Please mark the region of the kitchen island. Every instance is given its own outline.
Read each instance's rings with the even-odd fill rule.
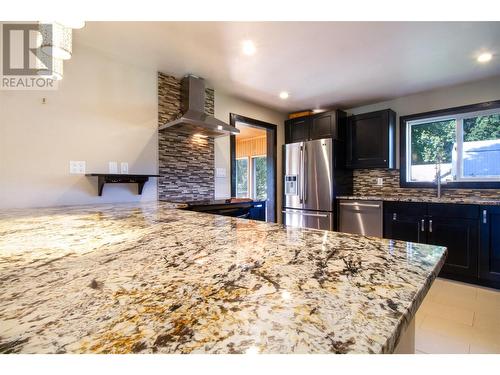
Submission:
[[[444,262],[446,249],[441,247],[317,230],[290,228],[275,224],[179,210],[162,201],[143,204],[119,204],[0,212],[0,352],[10,353],[390,353],[394,351]]]

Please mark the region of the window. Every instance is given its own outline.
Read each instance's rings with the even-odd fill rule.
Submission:
[[[496,113],[489,115],[469,117],[463,119],[462,140],[461,159],[458,159],[459,174],[462,179],[499,179],[500,175],[500,113]]]
[[[252,157],[242,157],[236,159],[236,197],[241,198],[250,198],[262,200],[267,199],[267,160],[266,156],[256,156]],[[249,163],[251,164],[249,168]]]
[[[467,184],[471,187],[489,187],[485,183],[500,183],[500,108],[476,111],[477,107],[485,108],[485,104],[476,106],[463,107],[452,110],[438,111],[429,116],[422,115],[408,116],[401,119],[402,142],[401,175],[401,185],[425,187],[435,183],[438,169],[440,172],[440,178],[443,183],[448,183],[453,187],[463,187]]]
[[[252,158],[252,174],[253,178],[252,181],[253,198],[257,200],[267,200],[267,160],[266,156],[257,156]]]
[[[441,119],[427,120],[412,122],[409,123],[409,151],[408,155],[412,155],[409,159],[408,177],[408,181],[431,182],[435,179],[436,172],[435,167],[437,162],[441,162],[441,179],[447,180],[451,180],[451,173],[452,157],[456,136],[456,123],[455,119]]]
[[[236,197],[245,198],[249,197],[249,178],[248,173],[249,175],[248,164],[249,158],[245,157],[236,159]]]

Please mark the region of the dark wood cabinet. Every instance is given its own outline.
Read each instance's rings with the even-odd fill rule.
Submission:
[[[393,239],[444,246],[448,248],[448,254],[444,265],[441,271],[440,276],[471,282],[480,282],[478,270],[479,246],[479,206],[475,205],[423,203],[392,202],[384,202],[384,237]],[[487,274],[491,277],[495,272],[493,263],[489,262]],[[500,209],[497,214],[497,225],[500,225]],[[491,253],[495,250],[485,248],[484,252]],[[494,226],[495,216],[491,214]],[[496,264],[497,271],[500,271],[499,264]],[[484,234],[486,239],[492,236]],[[497,241],[500,241],[500,235],[498,235]]]
[[[346,158],[347,166],[352,169],[365,168],[396,168],[395,151],[396,146],[395,141],[396,113],[389,109],[385,110],[350,116],[348,120],[347,131],[347,154]]]
[[[188,206],[184,209],[192,211],[208,213],[225,216],[249,219],[255,220],[266,221],[266,201],[240,202],[234,202],[219,200],[220,201],[204,202],[188,202]]]
[[[482,206],[480,209],[480,248],[479,277],[488,283],[492,283],[492,286],[500,287],[500,206]]]
[[[399,240],[422,243],[426,243],[426,231],[425,222],[427,210],[426,205],[421,203],[393,202],[384,202],[384,237]]]
[[[310,135],[310,131],[311,117],[307,116],[308,117],[302,117],[285,121],[285,143],[290,143],[301,142],[309,140]]]
[[[447,247],[449,252],[441,273],[442,275],[455,278],[459,276],[473,279],[478,277],[479,220],[479,207],[476,205],[448,204],[428,203],[427,236],[427,243]]]
[[[447,247],[448,253],[445,263],[441,271],[441,276],[463,276],[473,278],[478,276],[478,246],[479,240],[478,221],[472,219],[441,217],[430,216],[428,220],[427,243]]]
[[[338,139],[343,139],[345,135],[346,116],[345,112],[338,110],[333,110],[314,115],[302,117],[285,121],[285,143],[289,143],[302,142],[317,139],[329,138]]]
[[[335,112],[324,112],[326,113],[321,113],[312,117],[311,121],[310,130],[310,139],[336,138],[336,116]]]
[[[253,205],[250,209],[248,218],[253,220],[266,221],[266,202],[257,202],[259,203]]]

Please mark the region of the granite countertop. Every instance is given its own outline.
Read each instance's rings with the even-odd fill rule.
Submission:
[[[384,353],[393,351],[402,332],[413,318],[420,304],[444,262],[446,248],[319,230],[286,228],[280,225],[174,209],[163,201],[145,204],[119,204],[0,212],[0,353],[238,353],[253,352],[276,353]]]
[[[479,205],[500,205],[500,195],[498,199],[488,199],[476,197],[466,198],[449,198],[445,197],[439,198],[435,197],[415,196],[417,197],[399,196],[384,195],[382,196],[368,196],[355,195],[351,196],[337,196],[336,198],[340,200],[356,200],[391,201],[407,202],[434,203],[468,204]]]

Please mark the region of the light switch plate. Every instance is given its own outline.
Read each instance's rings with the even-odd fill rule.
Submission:
[[[128,162],[121,162],[120,167],[121,174],[127,174],[129,173]]]
[[[215,177],[217,177],[222,178],[227,176],[226,169],[227,168],[216,168],[215,173],[216,171]]]
[[[86,172],[86,162],[84,161],[70,161],[69,164],[69,173],[72,174],[85,174]]]
[[[115,161],[110,161],[108,164],[109,173],[112,174],[117,174],[118,172],[118,163]]]
[[[377,184],[377,186],[383,186],[383,178],[377,178],[376,182]]]

